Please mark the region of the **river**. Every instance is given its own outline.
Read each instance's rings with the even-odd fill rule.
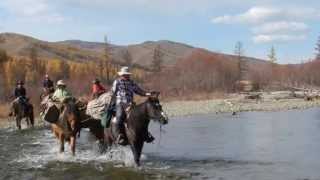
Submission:
[[[193,179],[244,180],[320,180],[320,109],[316,109],[298,110],[279,112],[251,112],[241,113],[235,116],[228,114],[222,114],[198,115],[180,118],[173,118],[167,126],[163,127],[161,132],[158,124],[152,122],[151,130],[157,139],[155,143],[146,145],[142,156],[142,168],[136,168],[132,167],[133,158],[128,148],[117,148],[105,154],[100,154],[94,139],[86,130],[82,131],[81,137],[77,143],[77,155],[73,158],[67,146],[65,154],[58,154],[58,145],[50,130],[44,127],[26,130],[17,131],[13,128],[0,129],[0,179],[60,179],[110,179],[114,180],[139,179]]]

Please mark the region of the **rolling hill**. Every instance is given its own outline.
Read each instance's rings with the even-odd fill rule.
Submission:
[[[22,56],[28,56],[31,48],[36,48],[39,56],[44,59],[58,59],[82,62],[104,60],[104,53],[106,46],[104,43],[94,42],[89,42],[77,40],[69,40],[57,42],[49,42],[40,40],[24,35],[12,33],[0,33],[0,49],[6,50],[9,55],[21,57]],[[164,67],[169,67],[175,65],[179,60],[184,59],[191,55],[192,52],[200,49],[185,44],[164,40],[159,41],[147,41],[140,44],[129,45],[127,46],[122,46],[110,44],[108,46],[112,59],[114,63],[122,64],[125,62],[124,57],[125,52],[129,52],[133,63],[141,67],[150,68],[155,48],[159,47],[163,54],[163,63]],[[258,59],[246,57],[246,59],[250,64],[254,64],[258,65],[267,63],[265,61]],[[218,54],[225,57],[227,59],[236,59],[236,56],[207,51],[210,53]]]

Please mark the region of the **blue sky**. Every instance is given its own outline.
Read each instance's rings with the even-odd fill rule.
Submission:
[[[313,57],[315,44],[320,33],[320,10],[320,3],[316,0],[303,1],[293,0],[284,0],[280,2],[276,0],[218,0],[108,0],[4,0],[0,0],[0,32],[14,32],[29,35],[43,40],[56,41],[71,39],[78,39],[90,41],[103,41],[104,34],[108,36],[111,43],[124,45],[144,42],[148,40],[169,40],[181,42],[215,51],[227,53],[233,53],[236,41],[243,41],[246,55],[262,58],[267,58],[268,51],[273,45],[276,49],[279,63],[299,63]]]

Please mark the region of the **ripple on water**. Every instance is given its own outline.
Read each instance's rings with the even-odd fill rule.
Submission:
[[[133,156],[129,147],[123,147],[113,148],[105,154],[99,154],[98,142],[91,141],[89,133],[85,132],[81,134],[81,137],[77,143],[77,149],[76,156],[73,157],[67,144],[65,148],[66,152],[61,154],[59,152],[59,146],[53,134],[48,129],[40,128],[40,129],[17,131],[6,130],[6,136],[11,141],[16,143],[4,146],[9,149],[18,148],[17,154],[11,158],[7,158],[10,167],[10,171],[6,173],[0,173],[0,180],[2,175],[8,179],[31,179],[36,176],[45,177],[51,179],[57,179],[66,178],[65,175],[70,172],[70,179],[79,179],[90,176],[91,177],[106,179],[106,177],[112,177],[112,179],[123,176],[127,176],[133,179],[176,179],[177,176],[170,172],[166,172],[169,168],[168,166],[164,167],[159,166],[148,159],[148,156],[142,154],[142,160],[146,162],[141,169],[129,168],[134,166]],[[55,176],[51,176],[51,174],[55,174]]]

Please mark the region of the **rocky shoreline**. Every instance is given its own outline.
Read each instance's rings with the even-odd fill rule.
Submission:
[[[163,107],[165,111],[170,117],[189,116],[197,114],[204,114],[217,113],[215,114],[224,113],[234,113],[256,111],[282,111],[296,109],[305,109],[317,107],[320,107],[320,100],[307,101],[301,98],[276,98],[275,96],[269,97],[259,100],[252,100],[237,96],[224,99],[205,100],[199,101],[179,101],[169,102],[163,103]]]

